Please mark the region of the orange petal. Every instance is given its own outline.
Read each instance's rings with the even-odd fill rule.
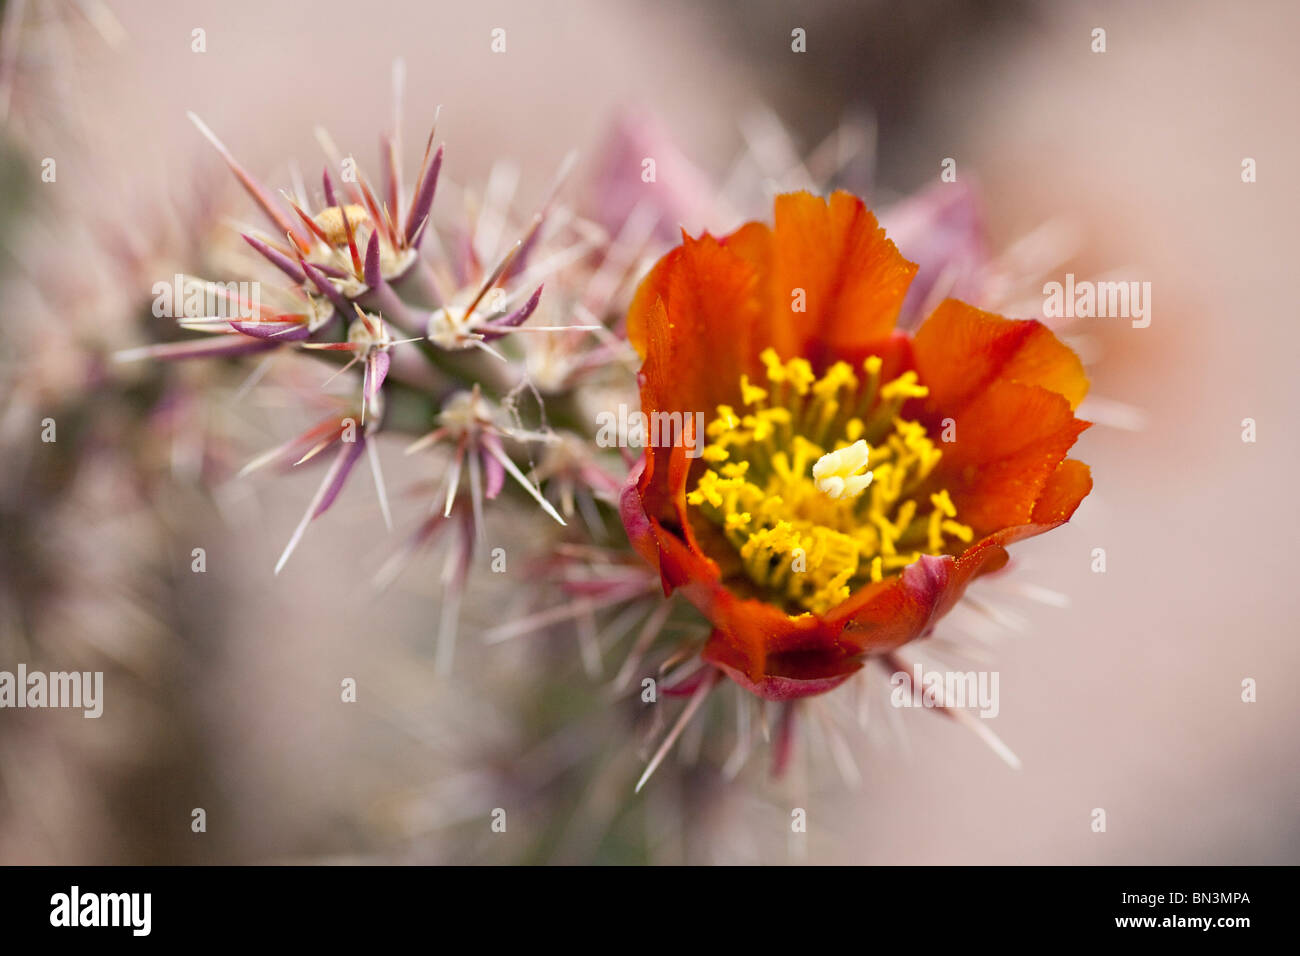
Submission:
[[[1056,470],[1049,478],[1034,508],[1031,519],[1034,524],[1055,525],[1069,520],[1081,502],[1091,492],[1092,482],[1089,466],[1079,460],[1067,459],[1060,463]]]
[[[963,576],[959,585],[953,580],[954,558],[925,555],[897,575],[882,582],[864,587],[830,612],[829,619],[843,622],[843,638],[861,652],[893,649],[927,632],[961,592],[969,575]]]
[[[931,482],[949,490],[961,521],[982,535],[1007,527],[1033,523],[1036,506],[1075,439],[1090,424],[1075,418],[1065,397],[1041,387],[1000,380],[977,395],[954,416],[957,440],[943,446],[944,453]],[[1044,508],[1059,511],[1079,482],[1073,467],[1062,476],[1066,487],[1051,486],[1052,499]]]
[[[739,393],[740,376],[751,369],[761,348],[755,344],[754,332],[760,326],[763,306],[759,296],[759,276],[752,262],[709,235],[694,240],[683,234],[683,244],[663,257],[640,285],[628,314],[628,336],[644,359],[642,393],[643,411],[701,411],[711,418],[718,404],[732,402]]]
[[[923,556],[897,576],[859,590],[826,616],[827,625],[843,624],[837,644],[839,650],[857,656],[890,650],[929,633],[933,626],[962,598],[969,584],[979,576],[1004,568],[1009,556],[1005,546],[1050,530],[1068,518],[1078,501],[1063,510],[1054,507],[1081,491],[1075,479],[1086,476],[1086,466],[1072,467],[1081,463],[1072,462],[1057,471],[1063,480],[1050,482],[1056,491],[1041,513],[1036,508],[1032,523],[1006,527],[982,538],[957,556]]]
[[[1035,320],[1009,320],[950,298],[940,304],[915,334],[913,348],[920,380],[931,390],[926,407],[952,413],[996,381],[1009,381],[1039,386],[1063,396],[1073,410],[1087,393],[1088,382],[1078,357],[1045,326]]]
[[[776,200],[770,287],[770,343],[784,360],[800,354],[822,369],[838,358],[858,359],[869,346],[890,336],[917,266],[905,260],[860,199],[840,190],[826,200],[804,192],[780,195]],[[795,311],[798,290],[802,290],[805,312]]]
[[[824,693],[840,685],[864,665],[862,661],[834,650],[777,654],[767,658],[765,671],[752,675],[746,657],[738,653],[722,631],[715,629],[701,654],[702,659],[716,666],[735,682],[761,698],[776,701],[786,701]]]

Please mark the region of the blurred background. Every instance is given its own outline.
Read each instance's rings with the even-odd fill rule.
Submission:
[[[0,711],[0,861],[6,863],[381,862],[1300,863],[1297,590],[1288,577],[1298,516],[1291,469],[1300,461],[1300,320],[1292,291],[1300,210],[1295,4],[1040,2],[473,2],[147,2],[6,0],[1,30],[0,437],[0,667],[104,670],[106,711],[98,721],[74,711]],[[279,578],[269,573],[313,488],[313,478],[230,480],[231,470],[290,430],[274,402],[196,401],[234,392],[244,377],[227,368],[122,369],[110,353],[151,340],[151,284],[176,272],[214,269],[251,206],[184,114],[198,112],[252,172],[277,187],[320,164],[316,125],[370,162],[391,114],[391,65],[400,56],[407,68],[404,148],[412,168],[437,105],[451,179],[480,185],[498,159],[519,164],[521,204],[538,201],[568,151],[581,154],[573,187],[639,176],[641,155],[658,156],[664,207],[689,228],[722,233],[769,212],[761,174],[751,192],[734,186],[746,167],[776,170],[852,141],[853,152],[836,177],[884,209],[938,184],[943,159],[953,158],[994,254],[1042,261],[1042,281],[1110,277],[1151,282],[1151,326],[1104,318],[1070,333],[1090,365],[1097,421],[1075,450],[1093,469],[1096,489],[1065,529],[1016,547],[1024,581],[1070,602],[1012,599],[1018,631],[997,646],[1002,708],[993,727],[1024,764],[1013,771],[956,723],[911,710],[851,742],[862,780],[850,788],[818,746],[802,748],[787,779],[770,780],[762,753],[735,783],[675,758],[639,797],[610,767],[640,772],[645,740],[633,721],[607,721],[563,633],[486,646],[473,635],[500,621],[499,603],[469,605],[453,679],[432,674],[438,560],[426,559],[380,600],[368,581],[394,542],[373,540],[373,499],[347,496]],[[792,806],[809,809],[807,839],[789,839]],[[391,448],[392,485],[420,478]],[[339,703],[342,678],[358,680],[357,705]],[[489,831],[494,807],[510,815],[506,834]],[[38,440],[46,416],[58,422],[58,443]],[[190,572],[192,548],[206,549],[207,573]],[[506,53],[490,52],[492,29],[506,30]],[[207,832],[191,831],[192,809],[206,809]],[[43,159],[57,161],[57,181],[41,181]],[[1243,159],[1256,160],[1257,182],[1242,182]],[[1092,571],[1094,548],[1106,549],[1106,573]],[[1244,418],[1256,421],[1257,442],[1242,442]],[[1106,810],[1106,833],[1092,831],[1094,808]],[[397,500],[399,527],[420,510]],[[1258,701],[1242,702],[1245,679],[1257,682]]]

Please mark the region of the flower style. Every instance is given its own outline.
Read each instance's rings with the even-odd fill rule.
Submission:
[[[1009,320],[948,298],[910,337],[894,328],[917,266],[904,259],[859,198],[837,191],[827,201],[802,192],[776,198],[774,227],[750,222],[724,238],[686,236],[645,278],[629,311],[628,334],[644,360],[639,383],[646,416],[678,414],[688,424],[685,442],[648,449],[631,474],[621,499],[622,520],[637,551],[658,571],[666,594],[679,590],[706,615],[713,628],[702,657],[763,699],[789,700],[833,689],[861,667],[866,656],[886,653],[929,632],[975,578],[1005,566],[1008,544],[1053,529],[1069,519],[1092,486],[1088,466],[1065,455],[1088,424],[1073,415],[1089,386],[1078,357],[1037,320]],[[710,422],[701,437],[690,425],[698,411]]]

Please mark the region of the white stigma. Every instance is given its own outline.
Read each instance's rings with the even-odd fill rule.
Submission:
[[[872,482],[872,472],[868,471],[863,474],[858,474],[867,464],[871,450],[865,441],[860,439],[851,445],[823,456],[813,465],[813,477],[817,488],[832,499],[857,498]]]

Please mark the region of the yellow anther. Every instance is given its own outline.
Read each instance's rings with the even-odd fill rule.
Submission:
[[[755,405],[765,400],[768,394],[767,390],[751,384],[748,375],[741,375],[741,391],[743,403],[747,405]]]
[[[750,431],[753,441],[758,442],[765,441],[773,433],[773,427],[770,417],[759,415],[757,416],[746,416],[742,421],[743,425]]]
[[[908,371],[881,387],[881,397],[886,400],[891,400],[895,398],[914,398],[924,397],[929,394],[928,387],[918,384],[916,372]]]
[[[749,438],[754,442],[763,442],[773,435],[777,425],[789,424],[789,410],[782,408],[760,409],[754,414],[744,416],[741,420],[741,424],[749,433]]]
[[[721,482],[716,472],[710,470],[701,475],[695,490],[688,494],[687,499],[690,504],[698,505],[706,502],[716,508],[721,508],[723,504],[723,499],[719,489]]]
[[[774,349],[769,347],[760,354],[760,359],[765,366],[769,382],[773,384],[783,383],[787,379],[785,368]]]
[[[945,489],[937,493],[930,495],[930,499],[936,510],[940,512],[945,516],[953,519],[956,515],[956,508],[952,501],[948,491]]]
[[[794,358],[787,363],[786,368],[788,379],[793,385],[797,393],[801,396],[805,395],[813,383],[817,380],[810,363],[802,358]]]
[[[712,439],[724,433],[732,430],[741,422],[731,405],[717,405],[717,417],[706,426],[706,435]]]
[[[973,530],[970,526],[951,520],[946,520],[942,523],[942,527],[945,532],[956,537],[964,543],[970,543],[973,539]]]
[[[743,512],[727,514],[725,521],[725,528],[729,531],[741,530],[748,526],[752,519],[750,512]]]
[[[813,393],[819,397],[829,398],[842,388],[856,389],[858,385],[857,379],[849,365],[844,362],[836,362],[829,368],[824,376],[813,385]]]

